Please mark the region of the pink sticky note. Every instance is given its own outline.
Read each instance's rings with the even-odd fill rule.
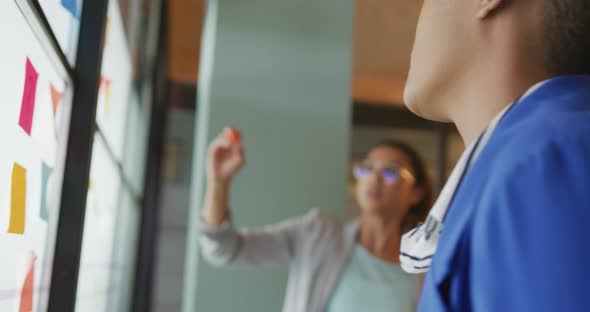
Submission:
[[[26,70],[23,94],[21,108],[19,123],[21,127],[27,134],[31,135],[31,131],[33,123],[33,118],[35,106],[35,100],[38,77],[38,73],[31,62],[29,58],[27,58],[26,63]]]

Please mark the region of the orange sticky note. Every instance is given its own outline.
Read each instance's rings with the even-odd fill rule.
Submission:
[[[33,304],[34,282],[35,268],[36,256],[34,252],[31,252],[31,257],[28,264],[27,274],[26,275],[21,292],[20,303],[19,308],[19,312],[33,312]]]
[[[60,103],[63,97],[63,93],[57,90],[53,84],[50,84],[50,89],[52,101],[53,110],[54,116]]]
[[[103,97],[104,105],[103,107],[104,113],[107,117],[108,116],[110,108],[111,88],[111,83],[112,83],[111,79],[101,76],[100,85],[100,89],[103,93]]]
[[[106,48],[107,44],[108,46],[109,38],[110,20],[110,16],[108,16],[107,15],[105,24],[104,39],[104,47]]]
[[[54,116],[54,134],[57,140],[58,136],[58,131],[56,121],[56,113],[60,103],[63,97],[63,92],[58,91],[53,84],[50,84],[50,91],[51,95],[53,112]]]
[[[7,232],[15,234],[24,234],[25,228],[26,191],[26,169],[18,164],[16,162],[13,167],[12,178],[11,207],[9,228]]]

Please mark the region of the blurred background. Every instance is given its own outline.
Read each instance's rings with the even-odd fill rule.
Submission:
[[[355,212],[352,164],[363,157],[372,146],[384,139],[395,138],[407,141],[424,157],[436,190],[440,188],[464,148],[458,133],[449,125],[430,122],[414,116],[403,105],[403,93],[421,2],[408,0],[372,0],[307,2],[260,0],[243,3],[230,1],[208,2],[175,0],[170,2],[170,106],[166,142],[160,223],[159,227],[154,307],[158,311],[177,311],[182,293],[197,311],[279,311],[283,302],[286,274],[284,270],[270,271],[226,270],[212,269],[197,256],[186,255],[186,251],[197,254],[191,234],[187,243],[187,206],[199,209],[191,194],[199,183],[191,184],[190,172],[200,173],[190,166],[197,166],[202,149],[194,146],[195,134],[211,138],[224,124],[236,126],[244,132],[249,167],[238,179],[233,202],[235,223],[246,226],[259,226],[302,214],[317,206],[344,217]],[[186,266],[199,268],[188,276]],[[210,115],[207,121],[196,112]]]
[[[0,83],[8,103],[0,109],[0,144],[7,152],[0,156],[0,227],[0,311],[18,311],[29,302],[35,311],[281,311],[287,274],[285,268],[256,271],[212,268],[201,259],[198,246],[198,225],[204,185],[204,157],[207,145],[227,124],[242,130],[248,164],[235,183],[232,195],[233,220],[241,226],[256,227],[300,215],[316,207],[344,218],[353,215],[356,208],[351,164],[361,159],[370,147],[383,139],[396,138],[409,142],[424,158],[438,192],[464,147],[454,127],[417,118],[403,106],[403,93],[421,1],[404,0],[245,0],[52,0],[5,0],[0,6],[3,28],[0,39],[15,44],[0,51]]]

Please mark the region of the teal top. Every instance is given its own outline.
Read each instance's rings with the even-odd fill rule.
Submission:
[[[357,243],[346,268],[342,275],[325,312],[356,312],[360,311],[383,312],[411,312],[416,311],[417,305],[418,277],[404,272],[399,265],[383,261],[370,253],[361,245]]]

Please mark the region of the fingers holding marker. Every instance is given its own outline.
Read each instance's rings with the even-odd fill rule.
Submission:
[[[225,132],[225,136],[232,144],[236,144],[241,143],[241,135],[239,131],[237,129],[233,128],[227,128]]]
[[[233,151],[239,158],[241,163],[243,163],[245,158],[244,153],[242,142],[242,136],[240,132],[235,128],[226,128],[224,135],[224,139],[229,142],[230,146],[230,147]]]
[[[225,149],[229,149],[231,148],[241,141],[241,136],[239,132],[235,128],[225,127],[217,136],[210,145],[210,149],[218,149],[220,148]]]

